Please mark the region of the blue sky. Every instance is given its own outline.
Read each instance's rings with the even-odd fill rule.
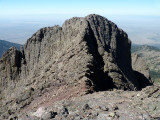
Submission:
[[[55,14],[74,15],[86,15],[92,13],[94,13],[104,15],[150,15],[159,16],[160,14],[160,0],[0,0],[0,17],[4,16],[17,15],[15,16],[22,15],[28,15],[51,14]]]
[[[117,25],[128,33],[129,37],[133,42],[133,43],[144,44],[156,43],[160,44],[160,35],[157,33],[160,33],[160,0],[0,0],[0,39],[6,40],[19,43],[24,44],[29,37],[39,29],[43,27],[50,26],[59,25],[61,26],[65,20],[75,16],[82,17],[87,16],[85,15],[96,13],[94,14],[99,14],[106,17],[110,20],[117,24]]]

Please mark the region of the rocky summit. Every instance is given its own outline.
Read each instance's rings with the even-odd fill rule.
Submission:
[[[2,57],[0,60],[0,118],[6,120],[4,119],[16,120],[25,115],[27,120],[41,119],[41,112],[46,109],[54,103],[68,99],[75,98],[90,93],[103,91],[116,89],[119,90],[128,90],[126,91],[140,90],[145,87],[153,84],[150,80],[145,67],[139,67],[135,65],[140,60],[136,58],[134,61],[134,66],[132,70],[131,54],[130,50],[131,46],[131,42],[128,38],[127,34],[122,30],[118,28],[116,24],[101,16],[93,14],[85,17],[84,18],[76,17],[66,20],[62,27],[58,26],[50,27],[46,27],[39,30],[30,38],[28,39],[26,44],[19,51],[14,47],[10,48]],[[45,119],[51,119],[57,117],[57,112],[51,111],[51,117]],[[70,113],[65,106],[62,112],[67,116]],[[35,113],[31,114],[37,118],[29,117],[31,110],[38,110]],[[89,110],[91,106],[85,105],[85,109]],[[115,116],[115,113],[114,113],[109,116]],[[104,110],[108,108],[100,108]],[[116,106],[115,109],[119,109]],[[79,115],[77,112],[75,115]],[[97,116],[95,119],[99,119]]]

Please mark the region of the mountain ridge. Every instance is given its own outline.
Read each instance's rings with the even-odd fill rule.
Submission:
[[[160,80],[160,56],[159,58],[160,54],[160,49],[156,47],[147,45],[132,45],[132,53],[136,53],[140,55],[146,62],[150,70],[150,75],[152,79],[152,80],[156,82],[156,84],[159,84]]]
[[[21,49],[20,48],[21,45],[16,43],[14,43],[4,40],[0,40],[0,49],[1,47],[0,52],[0,57],[2,57],[2,56],[9,48],[13,46],[17,48],[17,49]]]
[[[65,21],[62,27],[58,26],[50,27],[46,27],[39,30],[29,38],[23,48],[17,50],[14,46],[4,54],[0,61],[0,79],[1,85],[0,89],[1,95],[1,103],[2,119],[7,119],[16,114],[16,115],[24,113],[30,110],[36,109],[40,107],[44,107],[46,108],[54,102],[79,96],[95,92],[117,89],[122,90],[139,90],[153,83],[148,79],[143,79],[147,77],[137,69],[136,73],[132,68],[130,47],[131,49],[131,42],[128,38],[128,35],[122,30],[117,27],[117,25],[105,18],[99,15],[92,14],[83,18],[75,17]],[[142,78],[147,84],[142,84]],[[11,111],[6,113],[6,108]]]

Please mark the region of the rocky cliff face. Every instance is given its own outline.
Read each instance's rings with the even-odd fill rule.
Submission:
[[[144,88],[145,87],[151,83],[152,83],[149,73],[149,69],[145,62],[138,54],[134,53],[133,55],[132,53],[132,65],[136,78],[139,82],[139,84],[142,85],[140,86]]]
[[[133,45],[132,48],[132,52],[138,54],[145,60],[147,65],[148,65],[150,72],[151,79],[153,80],[155,84],[160,84],[160,49],[157,48],[153,46],[143,45]]]
[[[76,17],[68,20],[61,26],[47,27],[39,30],[31,37],[20,51],[12,48],[4,54],[0,61],[1,99],[1,105],[0,109],[2,118],[5,119],[14,114],[20,112],[24,112],[27,110],[36,108],[39,106],[47,106],[56,101],[97,91],[107,90],[112,88],[127,90],[138,90],[150,84],[149,82],[143,86],[132,70],[131,61],[131,56],[130,49],[131,43],[126,33],[122,30],[118,28],[115,24],[103,17],[98,15],[90,15],[84,18],[80,18]]]

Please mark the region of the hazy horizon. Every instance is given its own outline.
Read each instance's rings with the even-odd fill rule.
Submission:
[[[30,0],[26,1],[16,0],[0,0],[0,39],[5,40],[12,42],[23,44],[38,30],[43,27],[58,25],[62,26],[65,20],[75,16],[79,17],[83,17],[89,14],[98,14],[103,16],[117,24],[119,28],[123,29],[128,35],[132,42],[136,44],[160,44],[160,1],[156,0],[143,0],[139,1],[137,0],[133,1],[121,0],[122,1],[116,0],[101,0],[97,1],[93,0],[83,0],[79,1],[67,0],[69,1],[61,0],[57,1],[49,0],[43,1],[45,0]]]

